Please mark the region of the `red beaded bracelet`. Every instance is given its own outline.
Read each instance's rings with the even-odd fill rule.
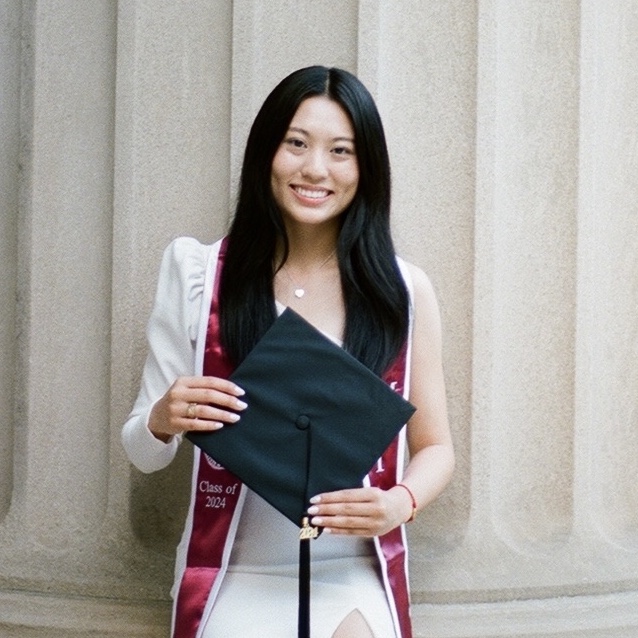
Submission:
[[[411,499],[412,508],[412,512],[409,518],[406,523],[412,522],[415,518],[417,513],[417,505],[416,500],[412,491],[405,484],[401,483],[397,483],[396,485],[405,489],[408,493]]]

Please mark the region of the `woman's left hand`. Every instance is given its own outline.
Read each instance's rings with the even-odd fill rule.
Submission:
[[[308,511],[311,516],[311,525],[323,527],[325,532],[335,534],[366,536],[368,537],[382,535],[397,527],[412,516],[412,505],[410,497],[406,490],[400,487],[394,487],[386,491],[372,486],[324,493],[311,499],[311,506]]]

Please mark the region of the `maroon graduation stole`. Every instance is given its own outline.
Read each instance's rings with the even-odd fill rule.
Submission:
[[[381,564],[382,573],[395,623],[400,638],[412,638],[412,628],[410,614],[410,604],[405,529],[402,525],[381,536],[374,539]],[[395,486],[400,479],[403,470],[400,435],[394,439],[377,464],[367,476],[371,486],[387,490]],[[407,362],[407,345],[402,350],[389,370],[385,373],[383,378],[395,391],[404,396]]]
[[[175,599],[172,638],[197,638],[211,610],[226,567],[243,501],[244,487],[239,479],[194,446],[195,458],[191,501],[192,523],[186,556],[186,564]],[[403,525],[375,540],[391,610],[400,638],[413,638],[409,613],[409,597],[406,548]],[[234,369],[223,351],[220,340],[219,297],[219,280],[226,252],[227,238],[221,244],[216,266],[203,362],[202,375],[228,378]],[[400,444],[398,436],[368,475],[370,485],[389,490],[399,479]],[[383,379],[399,393],[403,394],[405,380],[407,352],[405,348]]]

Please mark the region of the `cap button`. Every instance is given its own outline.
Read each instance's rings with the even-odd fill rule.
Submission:
[[[310,419],[307,415],[303,414],[302,414],[297,417],[295,424],[296,422],[296,427],[300,430],[307,430],[310,424]]]

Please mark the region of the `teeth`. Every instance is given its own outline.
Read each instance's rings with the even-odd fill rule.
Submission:
[[[310,190],[299,187],[295,187],[296,192],[298,192],[301,196],[309,198],[317,199],[325,197],[328,195],[328,191],[324,190]]]

